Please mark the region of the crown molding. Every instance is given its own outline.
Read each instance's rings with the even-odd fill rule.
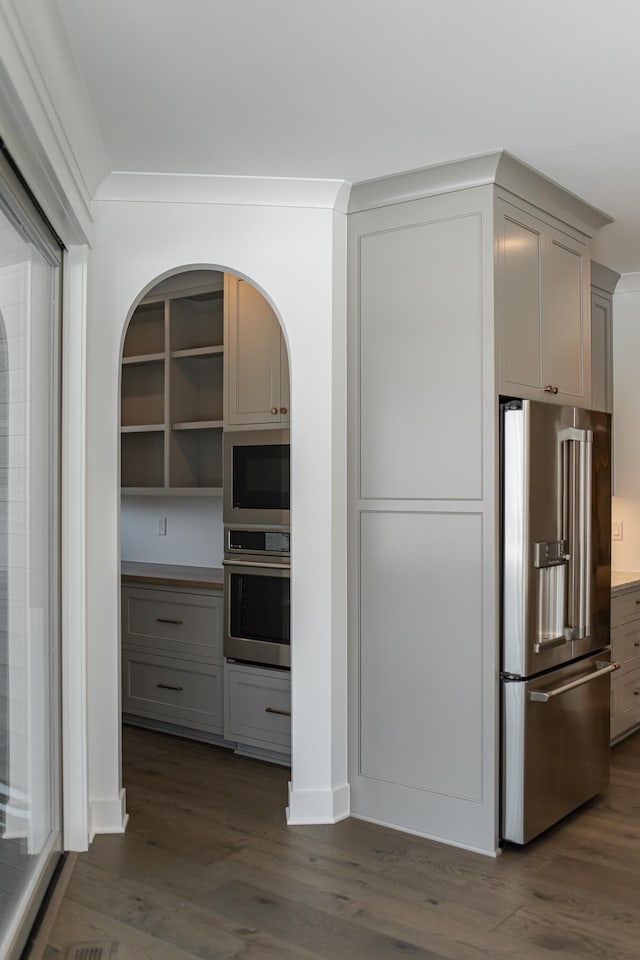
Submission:
[[[91,191],[86,175],[87,167],[93,167],[93,179],[104,176],[106,157],[84,89],[76,68],[56,5],[46,0],[22,3],[17,0],[0,0],[0,134],[13,158],[55,229],[67,244],[87,242],[92,230]],[[80,135],[83,141],[83,163],[71,140],[77,144]]]
[[[615,289],[615,294],[633,294],[640,293],[640,272],[634,272],[630,273],[623,273],[620,277]]]
[[[614,293],[621,275],[614,270],[593,260],[591,262],[591,285],[610,294]]]
[[[499,151],[353,184],[348,207],[349,214],[381,206],[405,202],[445,193],[487,185],[495,185],[539,208],[553,213],[554,217],[576,228],[589,237],[603,225],[612,222],[612,218],[504,151]]]
[[[316,180],[310,179],[153,173],[116,171],[108,175],[98,188],[95,195],[95,201],[110,201],[278,206],[328,209],[346,213],[350,184],[341,180]]]

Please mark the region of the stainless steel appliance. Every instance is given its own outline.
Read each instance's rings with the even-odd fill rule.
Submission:
[[[526,400],[511,400],[501,403],[502,449],[502,796],[501,838],[524,844],[606,787],[609,775],[609,733],[610,673],[618,666],[610,662],[609,636],[610,586],[610,415]]]
[[[275,524],[289,526],[290,520],[290,430],[269,430],[260,431],[233,431],[224,434],[224,492],[223,511],[225,525],[270,525]]]
[[[288,529],[266,529],[225,527],[224,588],[225,617],[224,630],[224,653],[226,657],[253,663],[290,668],[290,534]]]

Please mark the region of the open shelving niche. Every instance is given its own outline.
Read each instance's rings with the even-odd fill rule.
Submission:
[[[121,394],[121,481],[123,493],[153,495],[222,496],[223,360],[223,283],[221,274],[220,282],[150,297],[141,303],[132,316],[123,347]]]

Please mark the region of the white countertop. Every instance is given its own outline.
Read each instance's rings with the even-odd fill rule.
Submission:
[[[613,595],[617,595],[639,587],[640,587],[640,571],[611,571],[611,591]]]

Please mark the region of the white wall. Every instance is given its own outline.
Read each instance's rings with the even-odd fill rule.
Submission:
[[[149,497],[128,495],[122,497],[120,529],[121,549],[121,560],[210,567],[221,567],[223,551],[222,499],[212,497]],[[166,535],[158,535],[158,520],[166,517]]]
[[[119,366],[123,333],[134,304],[161,277],[180,268],[199,266],[226,269],[249,278],[267,297],[282,320],[290,355],[292,426],[292,588],[293,766],[289,808],[290,822],[330,821],[347,814],[344,583],[345,422],[344,399],[344,217],[326,205],[315,208],[194,202],[160,202],[155,196],[144,202],[103,198],[95,204],[95,241],[90,259],[87,382],[88,501],[87,506],[87,601],[90,792],[93,831],[121,830],[125,810],[120,780],[119,573],[119,495],[118,430]],[[154,191],[165,187],[165,179],[152,181]],[[334,561],[342,579],[334,581]],[[135,179],[134,187],[147,181],[142,176]],[[99,196],[109,196],[108,183]],[[234,200],[240,185],[234,180]]]

